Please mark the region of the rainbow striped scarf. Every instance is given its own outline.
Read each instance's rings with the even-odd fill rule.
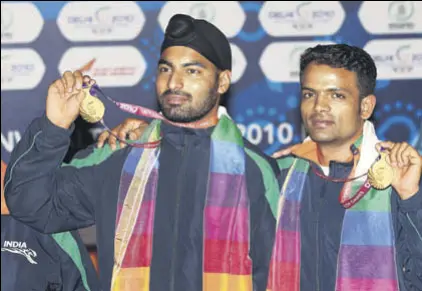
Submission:
[[[223,116],[218,123],[211,136],[210,167],[209,181],[204,212],[204,227],[203,290],[212,291],[216,290],[223,291],[227,290],[252,291],[252,264],[249,254],[250,245],[249,238],[250,227],[249,218],[249,203],[245,178],[245,153],[242,136],[234,123],[228,118]],[[158,177],[160,148],[137,148],[133,147],[124,165],[119,192],[115,239],[115,264],[113,269],[112,290],[127,291],[135,290],[140,291],[149,290],[150,268],[152,256],[155,205]],[[160,136],[160,121],[154,120],[144,134],[142,142],[152,142],[158,140]]]
[[[381,191],[371,188],[367,194],[354,206],[346,210],[343,222],[340,246],[338,257],[336,284],[335,291],[355,291],[359,290],[372,291],[399,291],[395,257],[395,242],[392,222],[390,197],[391,187]],[[289,168],[288,174],[280,193],[277,214],[277,226],[267,290],[272,291],[300,291],[300,283],[301,249],[300,216],[301,201],[305,182],[310,165],[308,159],[288,157],[279,163],[282,168]],[[346,192],[354,194],[362,186],[363,180],[356,180],[345,184]],[[371,159],[371,157],[363,157],[363,153],[367,152],[367,148],[375,149],[375,141],[369,143],[364,131],[364,139],[361,152],[361,158]],[[307,153],[314,151],[316,147],[312,141],[305,146],[309,148]]]

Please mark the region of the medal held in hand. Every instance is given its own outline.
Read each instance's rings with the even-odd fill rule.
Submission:
[[[394,175],[394,169],[388,164],[386,159],[388,154],[384,153],[381,153],[379,160],[372,165],[368,172],[368,180],[372,187],[380,190],[384,189],[388,187],[392,184]]]
[[[148,108],[127,103],[117,102],[103,92],[96,84],[91,86],[91,85],[84,84],[82,88],[86,95],[80,106],[80,114],[83,119],[90,123],[95,123],[100,122],[107,130],[112,135],[118,140],[132,146],[146,148],[153,148],[158,146],[161,139],[157,141],[142,143],[128,143],[124,140],[122,140],[111,131],[105,124],[103,119],[105,111],[105,106],[99,97],[109,101],[123,111],[140,116],[151,118],[164,120],[169,123],[182,127],[199,128],[209,126],[209,121],[185,123],[177,123],[169,121],[161,114]]]
[[[90,123],[95,123],[101,121],[104,115],[105,111],[105,107],[103,103],[98,98],[91,95],[90,91],[91,87],[88,87],[83,89],[84,90],[86,95],[80,106],[80,114],[83,119]]]

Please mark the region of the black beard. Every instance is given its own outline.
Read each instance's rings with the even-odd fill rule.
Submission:
[[[216,89],[218,85],[217,83],[215,87],[210,89],[208,97],[204,99],[202,103],[196,108],[192,107],[190,104],[193,98],[190,94],[180,91],[167,90],[163,94],[159,96],[158,100],[160,110],[165,118],[173,122],[184,123],[188,123],[197,121],[203,118],[215,107],[218,102],[218,95]],[[177,95],[186,97],[188,99],[187,102],[181,105],[168,105],[164,104],[164,100],[166,95]]]

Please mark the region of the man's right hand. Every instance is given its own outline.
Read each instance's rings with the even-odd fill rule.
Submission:
[[[73,73],[67,70],[60,79],[58,79],[51,84],[48,89],[48,93],[46,103],[46,116],[55,125],[63,128],[68,129],[74,121],[79,115],[80,105],[85,98],[85,94],[81,87],[83,83],[91,85],[95,84],[95,81],[88,76],[83,77],[81,71],[76,71]]]
[[[116,148],[117,139],[116,136],[120,139],[120,147],[122,148],[126,147],[127,144],[121,141],[125,141],[127,137],[131,140],[136,140],[140,138],[148,125],[149,124],[145,121],[133,118],[127,118],[124,122],[120,124],[111,130],[112,134],[107,131],[102,132],[98,138],[97,148],[103,148],[104,142],[108,142],[112,150],[115,150]]]
[[[295,145],[289,147],[288,148],[282,149],[272,154],[272,157],[277,159],[280,158],[281,158],[290,154],[293,150]]]

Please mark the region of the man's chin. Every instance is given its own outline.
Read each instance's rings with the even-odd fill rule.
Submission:
[[[180,122],[184,120],[185,118],[185,114],[177,111],[180,111],[180,108],[176,108],[179,106],[172,106],[172,107],[164,109],[161,110],[161,112],[166,119],[173,122]]]
[[[309,133],[310,138],[315,142],[318,143],[329,143],[333,141],[334,139],[331,135],[319,133]]]
[[[195,118],[181,114],[177,114],[175,113],[171,114],[167,112],[163,112],[163,116],[168,120],[172,122],[179,123],[188,123],[196,121],[200,119],[201,118]]]

